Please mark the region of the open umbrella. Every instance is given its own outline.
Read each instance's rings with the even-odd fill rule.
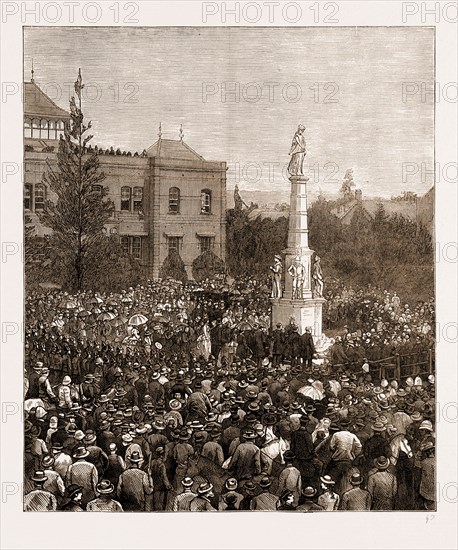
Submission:
[[[78,307],[78,304],[76,300],[69,298],[65,298],[59,305],[59,307],[65,309],[74,309]]]
[[[139,326],[144,324],[148,321],[147,317],[141,314],[134,314],[129,320],[128,324],[131,326]]]
[[[116,314],[110,311],[104,311],[106,312],[102,312],[97,318],[99,320],[106,321],[110,321],[116,318],[117,316]]]
[[[319,390],[312,386],[304,386],[297,391],[297,393],[299,393],[306,397],[308,397],[316,401],[322,400],[324,396]]]
[[[78,312],[78,317],[87,317],[93,314],[89,311],[85,310]]]

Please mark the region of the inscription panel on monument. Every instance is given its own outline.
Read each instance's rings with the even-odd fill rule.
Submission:
[[[312,332],[314,332],[315,326],[315,320],[314,307],[303,307],[301,310],[300,316],[301,320],[301,326],[304,330],[307,326],[311,328]]]

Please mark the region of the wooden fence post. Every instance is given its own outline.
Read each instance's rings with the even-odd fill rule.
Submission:
[[[396,379],[399,380],[401,379],[401,359],[399,353],[397,353],[395,354],[396,360]]]

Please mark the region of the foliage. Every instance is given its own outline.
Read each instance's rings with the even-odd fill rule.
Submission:
[[[212,279],[219,275],[224,274],[225,268],[224,262],[215,254],[211,250],[205,251],[194,260],[192,266],[192,275],[194,280],[198,282],[207,279]]]
[[[372,219],[360,206],[355,212],[349,225],[344,225],[332,212],[337,203],[325,200],[322,196],[308,209],[309,244],[321,258],[325,278],[337,278],[356,288],[370,285],[389,290],[397,291],[403,301],[414,303],[419,300],[429,300],[434,293],[434,271],[432,237],[425,228],[398,214],[387,215],[381,203]],[[236,215],[230,210],[227,217],[227,262],[230,274],[235,277],[242,275],[250,275],[258,278],[266,275],[274,254],[280,253],[286,247],[288,221],[285,216],[277,219],[261,218],[250,219],[246,216]]]
[[[160,269],[159,274],[160,279],[167,279],[169,278],[180,281],[185,282],[189,279],[188,278],[183,260],[176,249],[172,249],[169,253]]]
[[[41,222],[53,231],[52,239],[54,248],[58,252],[60,265],[65,274],[65,288],[71,291],[77,291],[87,287],[94,274],[89,274],[90,258],[96,255],[96,251],[103,241],[103,232],[105,224],[110,218],[114,209],[113,204],[107,198],[108,190],[102,187],[105,176],[99,169],[99,161],[96,154],[88,154],[87,147],[93,136],[87,133],[92,123],[84,124],[81,106],[81,93],[82,83],[80,73],[75,84],[75,90],[79,99],[78,106],[73,96],[70,100],[70,109],[71,119],[69,125],[64,128],[64,136],[60,137],[56,167],[48,161],[43,181],[57,197],[56,201],[47,200],[45,209],[39,216]],[[99,273],[103,273],[100,266]]]

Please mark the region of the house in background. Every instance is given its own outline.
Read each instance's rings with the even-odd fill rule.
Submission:
[[[140,154],[112,148],[106,149],[94,148],[100,159],[100,169],[107,176],[102,185],[108,188],[108,196],[116,206],[112,218],[106,225],[107,233],[118,236],[125,250],[138,260],[146,276],[150,278],[158,278],[160,268],[171,250],[177,250],[184,262],[188,276],[192,279],[192,263],[202,252],[210,250],[225,262],[226,236],[226,162],[206,160],[185,143],[180,130],[180,140],[162,139],[161,131],[157,141]],[[51,232],[40,224],[37,213],[44,208],[46,199],[55,200],[53,193],[42,181],[48,163],[55,166],[59,140],[70,120],[69,113],[54,103],[33,80],[24,84],[24,213],[33,223],[37,235],[42,236]]]

